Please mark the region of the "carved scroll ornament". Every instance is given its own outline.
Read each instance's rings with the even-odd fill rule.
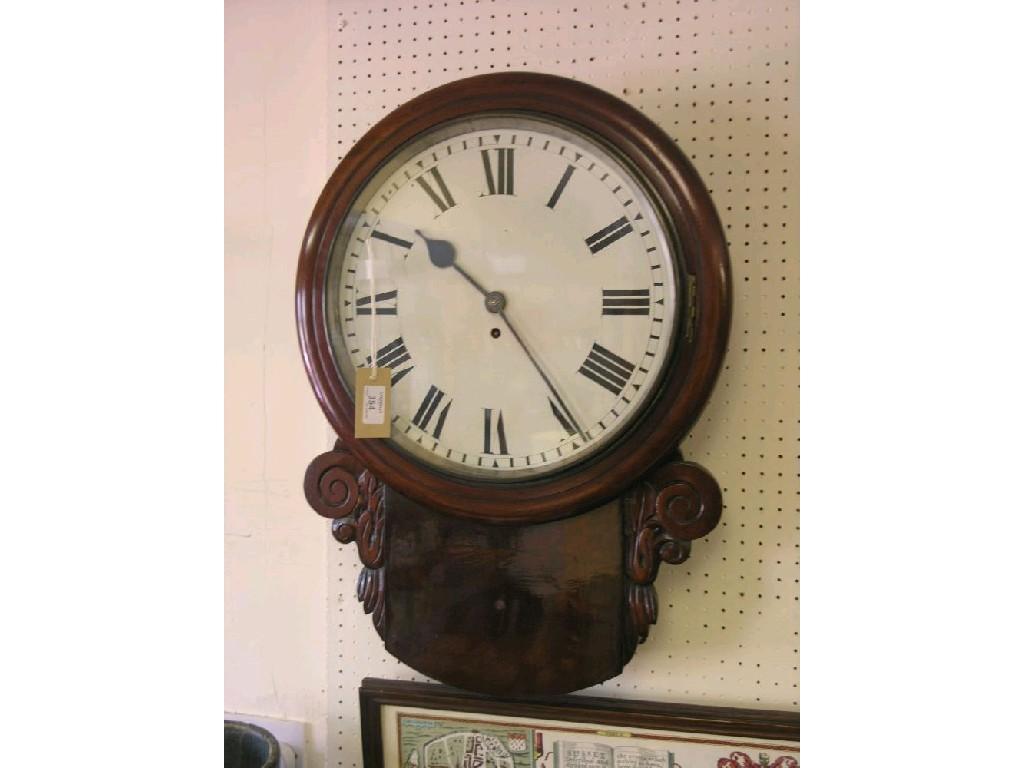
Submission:
[[[356,542],[360,559],[364,566],[357,583],[357,596],[363,604],[364,612],[372,615],[375,628],[383,636],[385,624],[385,571],[384,567],[386,531],[384,495],[385,486],[359,462],[357,458],[338,439],[333,450],[317,456],[307,468],[304,484],[306,498],[311,507],[319,514],[332,520],[332,534],[337,541],[344,544]]]
[[[627,631],[623,658],[630,659],[637,645],[647,639],[650,625],[656,623],[658,613],[657,596],[653,585],[661,562],[679,564],[689,557],[692,540],[706,535],[716,526],[721,516],[722,506],[721,490],[712,476],[699,465],[679,460],[663,465],[645,477],[625,494],[622,501],[626,550],[626,612],[631,631]]]

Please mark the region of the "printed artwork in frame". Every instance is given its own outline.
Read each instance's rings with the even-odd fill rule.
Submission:
[[[364,679],[360,691],[364,768],[799,768],[799,713],[697,706],[619,699],[573,696],[538,699],[496,699],[433,684]]]

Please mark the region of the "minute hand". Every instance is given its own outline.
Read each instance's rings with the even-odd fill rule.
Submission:
[[[586,442],[590,439],[584,432],[556,388],[516,329],[509,320],[503,309],[505,301],[504,296],[497,292],[489,292],[456,262],[456,254],[454,246],[450,241],[429,238],[417,229],[416,234],[424,240],[430,262],[438,268],[452,267],[485,297],[485,308],[500,316],[552,393],[575,431]]]
[[[503,309],[498,313],[529,359],[555,398],[578,435],[587,443],[590,439],[582,429],[569,408],[560,395],[558,391],[541,366],[523,339],[507,317]]]

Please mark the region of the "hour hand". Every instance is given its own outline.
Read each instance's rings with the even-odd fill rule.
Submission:
[[[452,243],[448,241],[428,238],[418,229],[414,232],[423,239],[427,247],[428,256],[432,264],[437,267],[443,268],[448,267],[453,265],[455,261],[455,249]]]
[[[482,285],[459,265],[455,263],[456,254],[454,246],[450,241],[432,239],[425,236],[418,228],[415,233],[423,239],[426,244],[430,261],[435,266],[441,268],[453,267],[456,271],[486,297],[488,292]]]

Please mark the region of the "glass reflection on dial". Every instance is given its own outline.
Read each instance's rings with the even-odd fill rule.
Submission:
[[[351,389],[355,368],[375,363],[392,369],[392,439],[398,448],[439,469],[459,476],[493,480],[527,479],[562,470],[608,447],[635,419],[654,392],[671,349],[677,314],[677,275],[666,236],[653,201],[623,163],[588,137],[561,124],[522,115],[505,115],[450,123],[409,144],[372,177],[334,241],[327,283],[328,328],[338,368]]]

